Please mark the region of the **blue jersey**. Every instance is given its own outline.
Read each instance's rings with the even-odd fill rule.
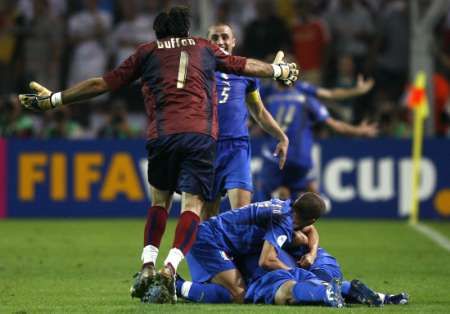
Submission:
[[[290,144],[287,158],[287,162],[300,165],[306,167],[312,167],[312,161],[311,153],[314,141],[312,128],[315,123],[322,122],[329,118],[329,114],[325,106],[314,96],[316,89],[311,85],[301,83],[292,88],[281,88],[273,84],[269,86],[261,92],[265,105],[268,110],[277,121],[290,140]],[[271,152],[273,152],[277,144],[276,140],[269,139],[263,150],[264,157],[273,159]]]
[[[246,105],[246,95],[251,92],[257,90],[259,87],[259,82],[257,79],[231,74],[216,72],[216,78],[218,101],[219,139],[225,139],[246,138],[249,136],[247,123],[248,113]]]
[[[292,239],[293,223],[290,201],[283,201],[276,199],[268,201],[251,204],[239,209],[226,212],[210,219],[203,223],[209,225],[217,236],[216,241],[221,241],[225,251],[235,257],[256,253],[259,253],[265,240],[272,244],[278,251],[284,243],[290,243]]]
[[[294,88],[297,90],[301,93],[305,94],[305,95],[313,97],[317,97],[317,87],[309,83],[302,81],[295,83]]]

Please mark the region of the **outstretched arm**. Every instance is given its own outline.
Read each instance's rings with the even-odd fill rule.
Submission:
[[[268,64],[264,62],[254,59],[248,58],[244,69],[243,73],[250,76],[267,77],[272,77],[275,79],[282,81],[285,85],[290,86],[297,80],[299,72],[295,63],[287,63],[284,59],[284,55],[283,51],[278,51],[274,60],[272,64]],[[272,69],[270,72],[270,68]]]
[[[45,87],[34,81],[30,83],[29,87],[37,93],[35,94],[23,94],[19,95],[19,100],[25,108],[36,110],[48,110],[56,108],[62,105],[70,104],[75,102],[89,99],[104,93],[110,90],[104,79],[100,77],[96,77],[83,81],[68,89],[62,92],[53,93]]]
[[[325,122],[331,128],[338,133],[345,135],[372,137],[377,136],[378,132],[377,124],[375,123],[370,124],[365,121],[363,121],[360,125],[356,126],[351,125],[342,121],[331,118],[327,118]]]
[[[81,82],[66,90],[62,92],[62,102],[65,104],[69,104],[80,101],[86,100],[97,96],[109,91],[110,90],[108,86],[102,77],[96,77]]]
[[[333,100],[342,100],[363,95],[370,91],[374,85],[374,80],[372,79],[365,80],[362,75],[358,75],[357,84],[355,87],[347,88],[333,88],[331,89],[320,87],[317,90],[317,96],[324,99]]]
[[[274,77],[274,70],[271,64],[260,61],[255,59],[249,58],[248,58],[244,69],[244,73],[243,74],[250,76],[264,77],[271,78],[269,77]]]
[[[275,138],[277,138],[279,142],[274,153],[274,155],[279,157],[279,167],[281,170],[284,166],[286,160],[289,142],[289,140],[285,133],[283,132],[277,122],[273,118],[269,111],[265,107],[262,101],[258,90],[255,90],[247,95],[247,106],[252,116],[262,129],[268,133]]]

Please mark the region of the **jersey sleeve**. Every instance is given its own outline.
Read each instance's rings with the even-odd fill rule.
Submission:
[[[246,94],[259,90],[260,86],[260,82],[259,79],[255,78],[247,78],[247,81]]]
[[[216,70],[227,73],[238,74],[243,74],[245,67],[247,58],[243,57],[230,55],[218,46],[214,44],[210,44],[209,46],[216,60]]]
[[[277,251],[280,250],[285,243],[290,243],[292,240],[293,220],[289,208],[286,204],[280,204],[279,208],[273,208],[272,213],[272,218],[265,233],[264,240],[268,241]]]
[[[317,123],[318,122],[323,122],[330,117],[330,115],[326,107],[316,98],[312,97],[308,97],[307,101],[308,105],[309,113],[313,122]]]
[[[305,94],[309,96],[317,97],[317,87],[309,83],[305,82],[302,81],[302,82],[297,83],[295,86],[298,91]]]
[[[111,90],[116,90],[124,86],[128,85],[137,79],[141,76],[142,63],[143,55],[143,48],[141,45],[134,53],[121,63],[118,67],[107,73],[102,77]]]

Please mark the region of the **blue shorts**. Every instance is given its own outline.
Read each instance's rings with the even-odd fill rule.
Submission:
[[[316,275],[320,279],[327,282],[331,282],[333,278],[337,278],[341,280],[343,279],[343,275],[340,266],[335,257],[331,255],[323,249],[319,248],[315,262],[311,266],[308,270]]]
[[[273,191],[282,186],[288,187],[292,195],[294,195],[307,188],[309,183],[315,180],[315,178],[311,176],[312,171],[312,167],[306,167],[296,164],[287,162],[282,170],[279,169],[279,164],[264,157],[262,169],[260,173],[262,188],[265,198],[270,198]]]
[[[148,180],[151,185],[160,190],[181,192],[185,192],[201,196],[206,200],[211,200],[211,191],[214,175],[214,169],[213,165],[216,151],[216,141],[210,136],[198,133],[181,133],[178,134],[162,136],[148,141],[146,146],[148,153]]]
[[[217,141],[216,159],[214,164],[215,172],[213,191],[213,199],[225,194],[227,190],[238,188],[252,192],[253,190],[251,171],[250,167],[251,159],[251,152],[249,139],[244,138],[242,139],[231,139],[221,140]]]
[[[208,222],[200,223],[198,230],[196,239],[190,251],[186,256],[186,260],[191,274],[192,281],[199,282],[206,282],[208,281],[221,272],[236,268],[230,253],[226,250],[221,237],[210,226]]]
[[[245,299],[246,303],[256,303],[273,304],[275,297],[276,293],[281,286],[283,284],[288,281],[293,280],[297,282],[314,279],[317,277],[310,272],[306,270],[297,267],[290,270],[283,270],[281,269],[268,272],[262,276],[248,284]]]

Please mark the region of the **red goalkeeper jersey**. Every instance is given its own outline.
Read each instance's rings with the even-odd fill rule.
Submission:
[[[159,40],[142,45],[118,67],[103,76],[110,89],[115,90],[140,78],[148,119],[147,137],[151,139],[165,135],[189,132],[207,134],[217,139],[218,131],[215,74],[216,70],[227,73],[242,74],[246,63],[246,58],[228,55],[220,48],[205,39],[196,37],[178,38],[171,37]]]

